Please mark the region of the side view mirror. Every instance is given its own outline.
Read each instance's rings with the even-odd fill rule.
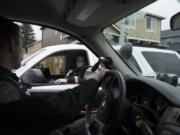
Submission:
[[[180,30],[180,12],[178,12],[178,13],[174,15],[171,19],[170,24],[172,30]]]
[[[174,74],[162,73],[158,73],[156,78],[159,80],[163,81],[172,85],[177,86],[178,86],[178,76]]]
[[[123,59],[125,60],[129,60],[131,58],[132,54],[132,48],[133,50],[132,45],[132,43],[128,42],[127,42],[120,48],[119,53],[122,58]]]

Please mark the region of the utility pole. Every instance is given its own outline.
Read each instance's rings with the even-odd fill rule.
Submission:
[[[120,29],[119,42],[120,47],[121,46],[125,44],[125,34],[126,36],[125,31],[125,20],[123,19],[120,23]]]

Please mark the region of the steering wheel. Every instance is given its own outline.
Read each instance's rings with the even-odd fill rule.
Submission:
[[[99,135],[108,134],[109,131],[111,134],[115,127],[118,127],[122,123],[122,119],[124,114],[124,109],[126,94],[126,88],[125,81],[122,75],[119,71],[113,70],[107,73],[105,77],[101,83],[102,91],[103,89],[105,94],[96,112],[91,114],[91,110],[92,111],[89,105],[87,106],[86,117],[85,128],[88,135],[94,135],[101,134]]]

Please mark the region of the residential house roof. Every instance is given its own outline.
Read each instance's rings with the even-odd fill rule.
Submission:
[[[161,20],[165,19],[165,17],[155,14],[151,13],[147,13],[146,11],[145,15],[148,16],[149,16],[161,19]]]

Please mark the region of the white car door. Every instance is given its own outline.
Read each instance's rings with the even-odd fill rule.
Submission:
[[[54,62],[49,65],[52,66],[51,72],[55,75],[56,74],[57,70],[57,69],[55,69],[56,66],[61,66],[59,65],[63,63],[70,64],[66,61],[61,61],[59,64],[59,60],[57,58],[62,57],[60,58],[64,57],[64,60],[68,60],[65,57],[64,52],[80,50],[86,52],[88,59],[89,65],[92,66],[96,63],[98,59],[97,58],[89,49],[82,45],[77,45],[71,46],[65,45],[67,46],[59,45],[61,46],[48,47],[43,49],[37,53],[26,59],[21,67],[17,70],[14,72],[16,73],[18,77],[22,77],[22,75],[37,64],[41,62],[41,63],[45,64],[47,64],[42,61],[46,61],[46,59],[54,54],[60,53],[58,54],[63,54],[62,56],[60,55],[55,59],[54,58]],[[62,85],[48,84],[39,84],[37,85],[32,85],[32,87],[28,89],[28,92],[31,93],[42,93],[57,92],[61,92],[67,89],[71,89],[79,85],[77,84],[66,84]],[[66,65],[63,70],[67,69]],[[61,67],[58,67],[58,70],[59,72],[59,68]],[[51,59],[53,59],[52,57]],[[42,64],[38,64],[40,65]],[[65,72],[67,72],[66,70]]]

